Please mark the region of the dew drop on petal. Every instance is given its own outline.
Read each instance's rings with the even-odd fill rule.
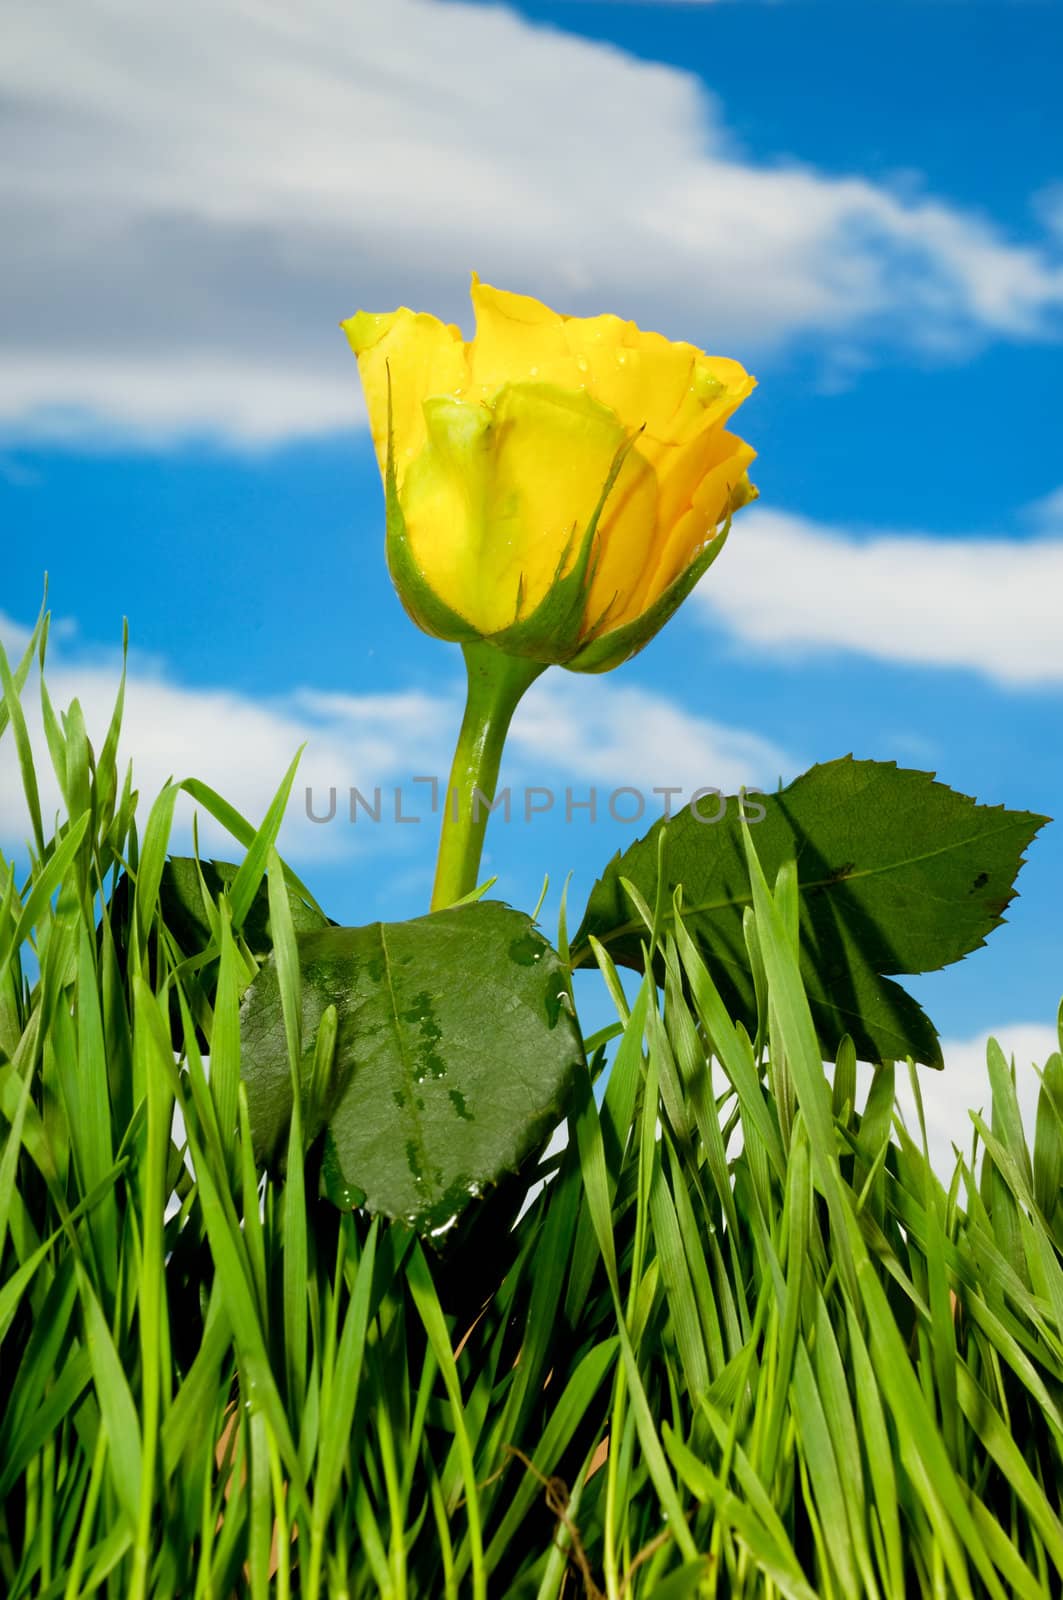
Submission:
[[[711,374],[704,370],[695,368],[691,389],[698,399],[707,403],[717,399],[724,391],[725,385]]]

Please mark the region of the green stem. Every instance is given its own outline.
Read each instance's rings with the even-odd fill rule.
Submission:
[[[494,798],[502,751],[514,711],[526,689],[545,669],[544,664],[506,655],[488,643],[478,642],[463,646],[468,676],[468,689],[465,712],[455,751],[445,803],[431,910],[440,910],[467,896],[476,886],[490,805]]]

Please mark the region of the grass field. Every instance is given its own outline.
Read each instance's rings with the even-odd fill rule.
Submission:
[[[613,1038],[589,1041],[562,1152],[529,1161],[436,1241],[321,1196],[319,1152],[294,1118],[284,1180],[256,1169],[240,1072],[239,998],[257,966],[242,933],[255,897],[267,892],[278,964],[299,975],[276,841],[284,792],[257,832],[201,785],[193,797],[233,833],[240,873],[210,904],[206,948],[182,949],[159,897],[177,788],[143,802],[116,763],[121,701],[104,745],[93,753],[76,703],[60,717],[44,698],[46,739],[66,805],[55,831],[45,827],[20,701],[40,638],[17,666],[3,662],[0,760],[21,765],[32,839],[28,871],[0,859],[0,1586],[7,1597],[388,1597],[392,1600],[737,1597],[1049,1596],[1063,1592],[1063,1060],[1046,1061],[1035,1128],[1022,1128],[1010,1065],[989,1047],[990,1123],[956,1114],[961,1156],[947,1190],[893,1114],[897,1064],[881,1064],[860,1107],[851,1048],[825,1073],[795,959],[797,888],[793,871],[752,883],[765,990],[757,1039],[733,1025],[681,921],[662,943],[664,990],[645,981],[630,1009],[605,956],[601,965],[619,1012]],[[713,1096],[713,1060],[730,1087]]]

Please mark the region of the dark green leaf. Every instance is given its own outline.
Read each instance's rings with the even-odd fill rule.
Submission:
[[[211,936],[210,926],[203,903],[200,874],[212,899],[216,901],[223,890],[230,888],[240,869],[236,864],[223,861],[197,861],[193,858],[170,856],[164,866],[158,899],[166,926],[187,956],[206,948]],[[242,925],[241,933],[251,952],[261,959],[271,951],[273,942],[270,926],[267,884],[264,876]],[[296,933],[309,932],[327,926],[327,921],[288,884],[287,896]]]
[[[237,864],[221,861],[197,861],[193,858],[170,856],[163,864],[157,899],[163,923],[186,959],[200,955],[211,943],[212,933],[199,874],[213,903],[232,885],[240,869]],[[273,944],[266,881],[264,877],[240,931],[251,952],[261,961],[270,953]],[[131,898],[129,878],[123,873],[115,888],[108,910],[110,926],[121,955],[127,942]],[[295,932],[306,932],[331,925],[288,881],[287,894]],[[208,997],[212,996],[217,978],[217,957],[199,969],[199,984]]]
[[[212,944],[213,934],[203,895],[203,884],[212,903],[216,903],[224,891],[230,891],[240,869],[235,863],[170,856],[163,863],[158,892],[159,917],[185,960],[199,957]],[[127,946],[132,935],[131,914],[131,881],[124,872],[117,882],[106,911],[121,971],[125,973]],[[266,881],[264,877],[243,923],[240,934],[255,957],[262,962],[273,948]],[[332,925],[317,908],[307,902],[288,875],[286,879],[287,898],[296,934]],[[194,962],[194,973],[184,975],[184,982],[212,1006],[217,988],[219,964],[216,952],[209,960]],[[175,991],[170,998],[171,1029],[175,1049],[181,1049],[184,1036]],[[153,928],[148,939],[148,960],[153,967],[156,959],[156,936]],[[205,1035],[197,1030],[201,1048],[208,1048]]]
[[[916,1002],[886,975],[935,971],[979,947],[1003,918],[1025,850],[1046,817],[981,805],[920,772],[848,757],[814,767],[779,794],[750,798],[751,834],[768,881],[792,857],[797,863],[801,895],[801,968],[824,1054],[832,1057],[847,1032],[864,1060],[913,1058],[930,1066],[942,1065],[936,1030]],[[665,904],[682,884],[684,923],[695,936],[731,1015],[756,1032],[756,1000],[741,918],[751,896],[739,821],[740,801],[734,798],[701,806],[706,819],[720,810],[720,822],[700,822],[687,807],[667,825]],[[616,962],[641,970],[645,931],[620,882],[628,878],[650,905],[658,902],[658,825],[613,862],[594,887],[573,950],[574,965],[589,960],[589,936],[597,936]]]
[[[568,1088],[583,1054],[578,1028],[565,1002],[564,977],[559,958],[528,917],[496,902],[480,901],[407,922],[321,930],[300,935],[304,1101],[313,1071],[316,1031],[329,1006],[335,1006],[337,1029],[330,1085],[316,1087],[317,1123],[304,1129],[309,1141],[327,1124],[326,1181],[333,1197],[402,1219],[421,1229],[441,1227],[462,1210],[475,1193],[518,1165],[561,1118]],[[290,1070],[275,966],[270,958],[246,993],[242,1011],[242,1066],[257,1154],[275,1164],[282,1160],[292,1108]]]

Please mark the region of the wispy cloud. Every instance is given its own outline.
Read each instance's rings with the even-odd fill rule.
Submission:
[[[974,1110],[988,1126],[992,1126],[992,1101],[987,1064],[987,1042],[992,1036],[1001,1047],[1009,1066],[1014,1060],[1016,1093],[1027,1147],[1033,1153],[1040,1084],[1039,1073],[1050,1055],[1060,1049],[1056,1028],[1042,1023],[1016,1022],[967,1038],[942,1038],[944,1068],[940,1072],[917,1067],[919,1091],[926,1128],[926,1145],[932,1170],[946,1188],[951,1182],[957,1166],[957,1149],[970,1168],[975,1128],[969,1113]],[[906,1064],[895,1065],[895,1105],[908,1134],[919,1150],[923,1146],[917,1106]],[[874,1072],[869,1063],[857,1062],[856,1101],[858,1111],[865,1107]],[[712,1077],[717,1096],[734,1092],[719,1063],[714,1062]],[[727,1148],[727,1157],[734,1160],[744,1145],[744,1132],[740,1122],[733,1130]],[[567,1130],[559,1127],[551,1143],[551,1153],[567,1145]],[[979,1136],[976,1173],[985,1157],[985,1148]],[[967,1191],[961,1184],[960,1205],[967,1203]],[[826,1075],[833,1077],[833,1065],[825,1062]],[[900,1143],[895,1131],[891,1136],[894,1143]]]
[[[16,655],[22,656],[32,637],[31,629],[0,612],[0,641],[11,662]]]
[[[1042,1069],[1049,1056],[1061,1048],[1056,1028],[1048,1022],[1011,1021],[969,1037],[941,1037],[944,1067],[939,1072],[920,1066],[915,1069],[926,1127],[928,1157],[937,1176],[947,1187],[956,1171],[956,1146],[969,1167],[975,1128],[969,1112],[975,1112],[992,1127],[992,1098],[987,1063],[987,1040],[996,1039],[1009,1065],[1014,1060],[1016,1094],[1027,1144],[1032,1154]],[[923,1148],[917,1105],[906,1063],[894,1065],[895,1107],[910,1138],[919,1149]],[[875,1071],[869,1063],[856,1062],[856,1110],[864,1109]],[[717,1062],[712,1072],[717,1094],[729,1092],[730,1084]],[[727,1154],[732,1158],[743,1146],[743,1135],[740,1125],[733,1133]],[[833,1080],[833,1063],[824,1063],[826,1074]],[[984,1158],[984,1146],[979,1138],[978,1163]],[[966,1202],[966,1192],[961,1186],[960,1203]]]
[[[434,828],[349,826],[351,787],[375,805],[378,786],[382,821],[395,816],[394,788],[402,789],[401,810],[429,817],[429,790],[415,787],[415,776],[436,777],[444,786],[461,711],[459,676],[436,695],[412,691],[354,696],[303,688],[281,698],[259,699],[224,688],[194,687],[176,682],[160,665],[133,660],[127,686],[120,760],[133,760],[134,781],[147,805],[167,780],[193,776],[211,785],[253,823],[260,821],[298,747],[307,744],[279,843],[295,861],[338,858],[368,849],[434,849]],[[755,735],[691,715],[663,695],[557,672],[537,682],[516,713],[503,778],[514,785],[558,785],[601,786],[603,811],[611,789],[625,785],[645,791],[647,827],[663,807],[650,793],[655,785],[684,788],[679,804],[701,785],[734,792],[740,784],[773,788],[780,774],[797,771],[793,756]],[[88,655],[69,640],[49,658],[46,681],[57,708],[79,699],[94,748],[100,749],[110,718],[120,673],[117,660]],[[17,760],[0,759],[0,838],[10,849],[26,838],[30,829]],[[38,695],[32,679],[23,698],[37,761],[45,818],[62,806],[41,728]],[[200,812],[202,848],[223,854],[237,848],[221,828]],[[0,639],[11,654],[28,638],[25,628],[0,615]],[[187,839],[194,806],[182,796],[177,813],[177,837]],[[336,791],[335,825],[324,826],[308,817],[307,788],[315,817],[328,815],[331,789]],[[10,751],[10,729],[0,750]]]
[[[1006,1023],[970,1038],[942,1038],[942,1050],[945,1067],[940,1073],[918,1068],[918,1079],[927,1127],[927,1140],[932,1166],[944,1183],[950,1181],[957,1162],[952,1146],[957,1145],[969,1164],[974,1128],[968,1112],[975,1111],[991,1126],[992,1099],[986,1058],[988,1038],[996,1038],[1009,1062],[1014,1056],[1016,1090],[1026,1139],[1032,1153],[1040,1081],[1037,1071],[1060,1046],[1056,1029],[1048,1023],[1019,1022]],[[916,1104],[906,1067],[899,1065],[896,1070],[897,1099],[908,1132],[918,1146],[921,1141]],[[870,1082],[870,1067],[858,1065],[858,1096],[865,1095]]]
[[[793,753],[756,734],[689,713],[667,696],[620,682],[556,672],[539,681],[521,707],[513,728],[511,763],[519,773],[558,769],[575,779],[607,789],[616,786],[635,786],[648,797],[654,787],[668,786],[684,790],[674,804],[682,805],[698,787],[718,788],[731,795],[744,785],[773,791],[781,778],[789,782],[801,768]],[[647,821],[656,820],[662,801],[647,813]]]
[[[6,230],[0,430],[18,439],[119,431],[154,440],[201,431],[252,444],[353,425],[361,415],[355,371],[335,322],[357,309],[410,304],[467,324],[468,273],[541,295],[574,314],[613,309],[667,333],[748,358],[781,341],[815,334],[826,354],[836,342],[850,367],[868,340],[945,344],[983,335],[1026,338],[1046,331],[1063,302],[1059,241],[1050,228],[1040,249],[1011,241],[990,222],[932,195],[798,164],[787,151],[774,164],[752,162],[727,131],[725,109],[694,75],[526,21],[505,7],[395,0],[379,5],[313,0],[299,7],[201,0],[161,9],[126,0],[40,0],[7,16],[0,72],[9,160],[0,180]]]
[[[861,537],[790,514],[758,508],[743,513],[722,556],[699,586],[694,603],[748,644],[768,652],[850,651],[893,663],[967,669],[1014,688],[1063,685],[1063,514],[1060,496],[1041,502],[1036,520],[1040,535],[1028,538],[938,537],[912,533],[885,533]]]
[[[151,664],[134,663],[127,683],[120,762],[132,761],[134,780],[146,809],[167,780],[195,777],[207,783],[257,825],[301,743],[307,745],[281,838],[282,848],[301,860],[349,854],[360,846],[353,828],[317,827],[307,820],[302,798],[306,786],[350,788],[392,783],[406,777],[417,757],[444,759],[442,730],[453,707],[445,701],[408,694],[354,697],[335,707],[315,695],[294,694],[283,699],[261,700],[223,688],[197,688],[177,683]],[[47,670],[49,694],[58,709],[79,700],[92,744],[101,749],[118,687],[119,663],[68,650],[51,654]],[[9,729],[0,748],[0,838],[10,849],[29,836],[29,819]],[[34,679],[22,696],[36,761],[45,825],[62,807],[60,791],[49,762]],[[221,827],[182,795],[176,815],[176,837],[188,840],[193,810],[198,811],[203,849],[224,855],[240,849]],[[0,615],[0,638],[11,653],[21,632]],[[374,841],[398,842],[400,830],[389,830]]]

